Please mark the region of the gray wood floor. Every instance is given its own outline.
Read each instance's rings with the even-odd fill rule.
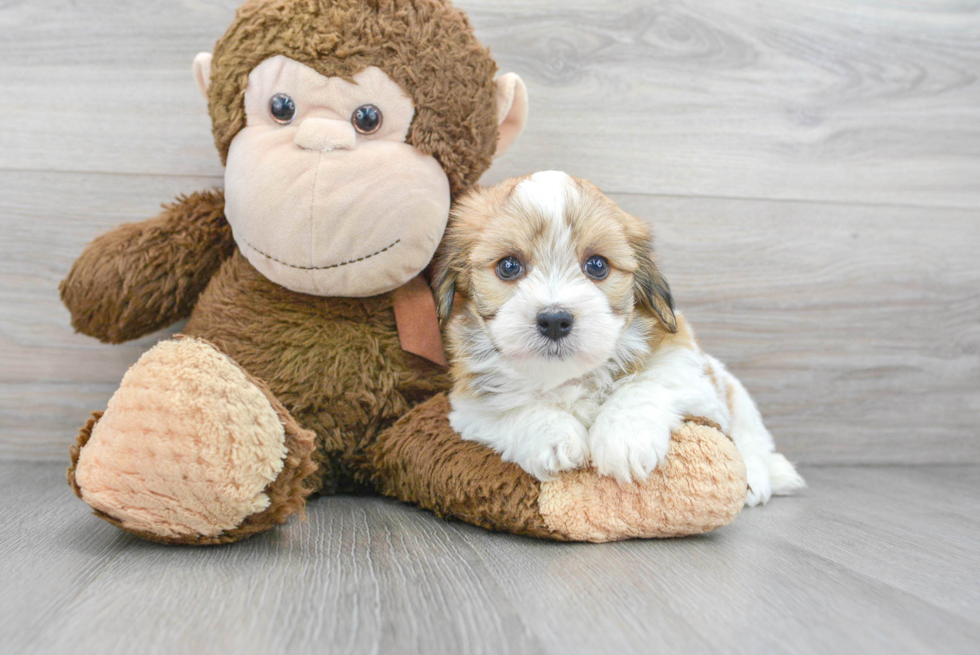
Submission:
[[[230,547],[199,550],[160,547],[131,538],[87,514],[62,481],[66,449],[91,410],[103,408],[127,367],[151,344],[180,326],[124,346],[109,347],[73,334],[55,288],[87,241],[117,224],[150,216],[175,195],[222,183],[207,116],[188,69],[195,53],[212,48],[240,0],[0,0],[0,653],[202,652],[459,653],[699,652],[980,653],[980,176],[980,0],[458,0],[503,69],[522,75],[532,98],[528,129],[515,148],[488,172],[485,182],[552,167],[592,179],[655,229],[664,270],[703,344],[732,368],[755,396],[783,451],[805,466],[809,492],[743,513],[732,526],[700,539],[603,545],[559,545],[488,533],[377,498],[329,498],[312,504],[308,520]]]
[[[418,510],[380,498],[333,497],[312,502],[307,522],[293,520],[281,529],[232,546],[194,549],[158,546],[130,537],[92,516],[63,483],[63,467],[47,463],[0,464],[0,645],[2,653],[387,653],[555,653],[976,653],[980,647],[980,466],[806,468],[811,489],[800,497],[776,499],[765,508],[746,510],[731,526],[699,538],[600,545],[566,545],[491,533],[460,523],[447,523]]]

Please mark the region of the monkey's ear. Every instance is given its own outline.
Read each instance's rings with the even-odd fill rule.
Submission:
[[[208,100],[208,90],[211,78],[211,66],[213,57],[211,53],[205,52],[197,54],[193,62],[193,70],[196,83],[205,100]]]
[[[668,331],[672,333],[677,332],[677,322],[674,312],[673,298],[668,283],[656,266],[646,249],[638,254],[638,267],[634,274],[634,293],[638,301],[657,316]]]
[[[512,146],[524,129],[527,120],[528,110],[528,96],[526,86],[520,77],[514,73],[508,73],[497,78],[495,82],[498,118],[498,140],[494,158],[500,157]]]

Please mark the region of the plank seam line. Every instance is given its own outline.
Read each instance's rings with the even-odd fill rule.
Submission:
[[[758,202],[767,202],[876,208],[899,208],[948,211],[973,211],[980,210],[980,203],[972,205],[927,204],[839,200],[825,199],[718,195],[704,194],[686,194],[624,191],[604,186],[603,192],[610,195],[685,199],[724,200]],[[152,172],[144,173],[80,170],[12,168],[0,166],[0,173],[26,173],[68,175],[81,175],[156,178],[203,179],[223,182],[223,176],[206,174]]]

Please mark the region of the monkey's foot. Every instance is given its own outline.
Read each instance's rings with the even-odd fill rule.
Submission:
[[[186,544],[214,544],[235,541],[272,527],[303,508],[316,467],[311,458],[314,447],[313,433],[301,428],[265,386],[204,340],[179,338],[162,342],[143,355],[127,373],[104,413],[95,412],[72,447],[68,481],[77,495],[93,508],[96,514],[123,529],[153,541]]]
[[[565,538],[575,541],[607,542],[632,538],[658,538],[687,536],[708,532],[730,523],[742,509],[746,492],[746,478],[744,462],[731,440],[714,427],[690,420],[672,433],[669,454],[645,480],[623,485],[613,478],[599,475],[595,470],[572,471],[555,480],[541,484],[538,500],[538,510],[549,529]]]
[[[691,420],[673,433],[669,454],[646,481],[624,484],[586,469],[567,472],[552,481],[542,483],[489,449],[459,437],[449,425],[450,403],[442,393],[415,408],[379,438],[371,449],[376,481],[382,493],[419,505],[441,516],[457,518],[490,529],[556,540],[604,542],[634,538],[677,537],[703,533],[731,523],[743,506],[746,493],[745,466],[733,442],[715,428]]]

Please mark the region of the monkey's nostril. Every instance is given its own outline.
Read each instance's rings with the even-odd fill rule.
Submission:
[[[544,310],[538,313],[536,317],[537,328],[540,334],[553,341],[557,341],[566,337],[570,333],[574,323],[574,318],[572,314],[566,310],[560,309],[555,310]]]

